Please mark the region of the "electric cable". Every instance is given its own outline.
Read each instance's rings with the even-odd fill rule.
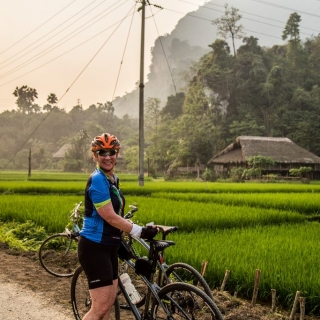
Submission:
[[[120,74],[123,62],[126,50],[128,41],[132,26],[133,18],[134,18],[134,14],[132,14],[132,18],[130,24],[128,34],[126,40],[124,49],[118,73],[116,80],[115,86],[112,97],[111,102],[112,104],[114,100],[115,93],[117,86]],[[135,11],[137,3],[136,3],[134,7],[134,11]]]
[[[71,84],[66,91],[57,102],[58,104],[70,89],[83,73],[90,64],[95,58],[109,40],[111,37],[120,26],[127,17],[131,15],[128,13],[130,13],[133,7],[130,10],[123,19],[121,19],[117,26],[111,34],[98,50],[83,69],[81,71],[79,74]],[[44,117],[36,127],[31,133],[25,140],[18,150],[15,152],[4,167],[4,170],[7,166],[18,153],[25,145],[29,140],[51,113],[52,109],[44,116]]]
[[[73,3],[77,0],[74,0],[66,6],[57,13],[53,15],[53,16],[37,27],[32,31],[23,37],[6,49],[0,53],[0,55],[8,50],[26,38],[37,30],[41,28],[44,25],[51,20],[56,16],[63,11]]]
[[[4,64],[4,63],[18,55],[32,46],[59,28],[71,19],[80,13],[94,2],[98,0],[94,0],[92,3],[81,10],[70,18],[66,20],[58,26],[53,29],[26,47],[15,54],[9,57],[8,59],[1,62],[0,65]],[[101,2],[101,3],[79,18],[57,33],[52,36],[52,37],[41,43],[37,46],[33,48],[16,59],[2,67],[0,69],[4,68],[9,65],[18,60],[22,58],[39,47],[45,43],[49,41],[60,33],[62,32],[81,19],[93,10],[99,6],[104,2]]]
[[[250,0],[252,1],[263,4],[279,8],[291,11],[298,12],[303,14],[312,16],[320,18],[320,15],[315,14],[306,12],[299,10],[297,10],[293,8],[291,8],[277,4],[268,2],[269,1],[257,0]]]
[[[15,78],[2,84],[0,84],[0,87],[12,82],[30,73],[31,73],[54,61],[68,53],[81,46],[91,40],[95,38],[109,29],[115,25],[119,23],[120,20],[118,21],[107,28],[103,30],[97,34],[90,38],[86,40],[74,47],[58,56],[51,60],[31,70],[27,72],[22,75]]]
[[[242,17],[242,19],[251,21],[256,22],[262,24],[268,25],[273,27],[278,28],[283,30],[283,28],[282,26],[278,26],[265,22],[259,21],[252,19],[244,17]],[[224,13],[224,11],[216,10],[218,9],[209,8],[205,6],[201,7],[203,8],[214,11],[221,13]],[[300,34],[304,34],[309,36],[313,36],[312,35],[304,32],[300,32]],[[191,4],[193,4],[193,3],[183,0],[179,0],[179,1]],[[251,31],[249,30],[248,30],[244,28],[244,30]],[[284,24],[286,23],[284,22],[283,22]],[[187,15],[189,15],[188,13]],[[315,31],[317,31],[316,29]]]
[[[267,34],[244,28],[245,31],[251,32],[279,39],[281,39],[282,38],[278,37]],[[9,72],[13,72],[23,67],[23,66],[20,65],[13,70],[9,71],[0,78],[0,79],[12,73]],[[212,22],[211,20],[199,17],[200,16],[195,16],[191,14],[187,14],[187,16],[189,16],[200,19]],[[177,11],[165,8],[165,10],[171,11],[179,13],[184,14],[184,13]],[[221,12],[221,11],[205,7],[207,9],[216,11]],[[280,28],[280,27],[269,24],[267,25],[269,25]],[[32,62],[39,56],[36,56]],[[56,47],[49,51],[49,52],[55,49]],[[187,1],[179,0],[180,1],[186,2]],[[259,21],[256,22],[260,23]],[[27,74],[30,73],[29,71]],[[14,80],[17,79],[16,77]],[[40,55],[42,53],[41,51]],[[62,45],[64,42],[61,44]],[[255,21],[254,19],[253,21]],[[267,24],[266,22],[265,24]],[[67,39],[66,41],[68,41]]]
[[[152,11],[152,9],[150,6],[150,10],[152,14],[152,17],[154,21],[156,29],[158,36],[158,38],[160,42],[163,53],[168,67],[172,81],[174,88],[176,95],[177,93],[176,87],[175,83],[170,65],[166,54],[164,48],[159,32],[158,27],[156,23],[155,18]]]
[[[86,65],[75,79],[71,84],[66,91],[62,96],[60,100],[61,100],[70,89],[73,85],[87,68],[99,53],[110,39],[120,26],[127,17],[131,15],[130,13],[132,9],[135,5],[129,10],[129,11],[126,15],[120,22],[118,25],[107,39],[98,50]]]
[[[185,15],[185,16],[189,16],[190,17],[195,18],[206,21],[212,22],[212,19],[201,18],[201,17],[195,15],[189,14],[187,14],[180,12],[179,11],[166,8],[163,9],[173,12],[174,12]],[[263,35],[274,38],[278,39],[282,39],[280,38],[279,37],[267,34],[255,31],[244,28],[244,30],[250,32]]]
[[[251,13],[241,10],[238,11],[244,14],[251,15],[256,17],[261,18],[272,21],[277,22],[284,24],[286,24],[286,22],[270,18],[255,14]],[[200,7],[204,8],[209,9],[209,8],[205,6],[207,5],[211,6],[215,6],[219,7],[224,8],[225,6],[217,4],[215,4],[211,2],[206,2],[208,3],[205,3]],[[319,30],[306,27],[302,26],[299,28],[306,29],[313,31],[319,32]],[[195,4],[191,2],[183,0],[177,0],[179,1],[187,3],[197,5],[197,6],[200,4]],[[259,21],[258,21],[259,23],[261,22]],[[199,0],[195,0],[197,1]],[[221,12],[220,10],[219,12]]]
[[[51,45],[39,53],[29,59],[29,60],[25,61],[16,67],[6,72],[5,74],[1,75],[0,79],[1,79],[19,70],[35,61],[36,61],[40,58],[59,47],[81,33],[89,28],[121,6],[126,2],[129,0],[125,0],[125,1],[121,3],[115,8],[109,12],[108,12],[101,17],[97,20],[91,23],[89,26],[85,27],[85,25],[92,21],[88,21],[83,25],[73,31],[61,39]],[[38,46],[38,47],[34,48],[27,53],[29,53],[33,51],[37,48],[46,42],[52,39],[53,38],[50,38],[44,42]],[[113,5],[112,6],[108,8],[98,15],[98,16],[111,8]],[[19,58],[15,60],[15,61],[20,59]],[[8,65],[11,64],[10,62]]]

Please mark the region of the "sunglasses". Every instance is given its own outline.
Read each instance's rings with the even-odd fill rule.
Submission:
[[[110,157],[115,155],[117,154],[117,150],[113,149],[109,149],[111,150],[100,150],[96,152],[99,156],[103,157],[110,156]]]

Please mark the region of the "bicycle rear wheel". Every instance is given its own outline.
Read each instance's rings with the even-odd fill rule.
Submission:
[[[164,306],[164,309],[156,298],[154,299],[151,311],[152,319],[171,319],[180,320],[184,319],[203,320],[223,320],[223,317],[220,311],[213,301],[200,289],[192,285],[185,283],[179,282],[169,284],[162,288],[158,293],[159,298]]]
[[[71,301],[74,315],[77,320],[81,320],[84,316],[91,308],[91,300],[88,286],[88,282],[83,268],[80,265],[75,271],[72,279],[71,286]],[[116,298],[115,302],[112,309],[109,319],[112,320],[120,320],[120,308],[118,298]]]
[[[52,235],[46,239],[44,241],[41,245],[38,254],[40,263],[45,270],[52,275],[58,277],[71,277],[78,264],[77,245],[77,240],[64,233],[61,233]]]
[[[175,263],[171,265],[167,269],[163,278],[163,285],[173,282],[182,282],[189,283],[200,288],[202,290],[213,300],[213,296],[210,288],[206,281],[198,271],[193,267],[187,264],[183,263]]]

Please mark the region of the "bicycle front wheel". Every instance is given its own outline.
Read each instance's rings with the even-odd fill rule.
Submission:
[[[200,289],[190,284],[180,282],[178,283],[171,283],[162,288],[158,293],[159,298],[162,303],[162,306],[158,299],[154,299],[151,311],[152,319],[171,319],[180,320],[184,319],[203,320],[223,320],[223,317],[220,311],[214,302]]]
[[[168,283],[175,282],[183,282],[191,284],[198,287],[202,290],[213,300],[213,296],[210,288],[206,281],[200,273],[193,267],[185,263],[175,263],[171,265],[165,272],[163,279],[164,285]]]
[[[52,235],[46,239],[44,241],[41,245],[38,254],[40,263],[45,270],[52,275],[58,277],[71,277],[73,274],[78,264],[77,245],[76,239],[72,238],[68,235],[64,233],[60,233]]]
[[[71,301],[74,315],[76,320],[81,320],[90,309],[91,307],[91,299],[88,286],[88,282],[83,268],[79,266],[74,273],[71,284]],[[117,297],[112,309],[109,319],[112,320],[120,320],[120,307],[119,302]]]

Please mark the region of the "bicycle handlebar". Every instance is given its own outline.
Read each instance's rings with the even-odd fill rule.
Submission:
[[[130,205],[129,204],[129,208],[131,208],[131,209],[124,217],[125,219],[129,219],[133,217],[134,213],[134,212],[138,211],[138,208],[136,206]]]
[[[77,204],[76,205],[72,211],[72,215],[71,213],[70,218],[72,218],[73,217],[76,222],[77,222],[80,216],[80,214],[79,209],[82,203],[82,201],[81,201]]]
[[[166,235],[167,235],[172,232],[174,232],[178,230],[178,227],[176,226],[170,226],[160,225],[156,225],[159,230],[163,235],[163,239],[165,239]],[[134,213],[134,212],[138,211],[138,208],[136,206],[130,205],[128,207],[132,209],[123,217],[128,220],[133,217]],[[153,224],[153,223],[154,222],[150,223]],[[148,225],[147,223],[146,225]]]

